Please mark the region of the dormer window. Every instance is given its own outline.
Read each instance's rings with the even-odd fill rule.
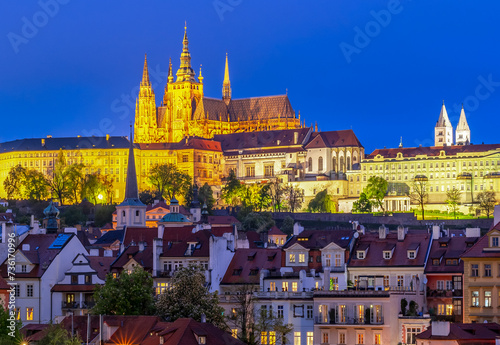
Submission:
[[[357,251],[357,259],[364,259],[365,257],[365,251]]]
[[[198,344],[206,344],[206,336],[199,336],[198,339]]]
[[[498,248],[499,246],[499,237],[497,236],[492,236],[491,239],[491,247],[495,247]]]
[[[433,259],[432,261],[432,265],[437,266],[441,265],[440,264],[440,260],[438,259]]]
[[[392,252],[390,251],[384,251],[383,253],[384,259],[391,259],[392,255]]]
[[[242,269],[240,268],[238,269],[234,269],[233,272],[233,276],[240,276],[242,272]]]
[[[408,253],[408,258],[411,259],[415,259],[416,255],[416,251],[414,250],[410,250],[406,253]]]

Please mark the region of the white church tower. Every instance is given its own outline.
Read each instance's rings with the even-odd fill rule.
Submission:
[[[470,130],[466,117],[464,110],[463,105],[462,106],[461,112],[458,124],[456,130],[456,140],[455,138],[456,145],[469,145],[471,141],[470,138]]]
[[[453,145],[453,128],[450,121],[443,100],[443,106],[442,104],[441,112],[439,118],[435,127],[435,142],[434,146],[449,146]]]
[[[133,144],[133,135],[131,131],[130,140],[130,144],[128,160],[127,172],[125,192],[125,200],[116,207],[117,217],[117,224],[116,229],[122,229],[125,227],[146,227],[146,216],[145,218],[146,206],[140,200],[138,196],[138,189]]]

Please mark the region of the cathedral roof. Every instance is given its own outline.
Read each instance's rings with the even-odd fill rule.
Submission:
[[[91,137],[84,137],[40,138],[22,139],[1,143],[0,144],[0,152],[33,151],[56,151],[62,149],[67,150],[78,149],[125,149],[129,147],[129,140],[125,137],[99,137],[93,136]]]
[[[436,125],[436,127],[452,127],[451,122],[450,122],[443,100],[443,103],[438,121]]]
[[[331,131],[315,133],[311,136],[310,142],[306,145],[306,148],[329,147],[347,147],[345,146],[353,147],[351,146],[363,147],[362,145],[352,130],[341,130],[337,131]]]
[[[461,112],[459,120],[456,131],[468,131],[470,130],[467,121],[463,106],[462,107]]]

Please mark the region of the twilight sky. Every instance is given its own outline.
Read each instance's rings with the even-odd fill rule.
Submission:
[[[33,137],[91,135],[126,135],[135,110],[135,101],[142,72],[144,53],[148,54],[150,73],[158,106],[163,95],[168,67],[168,58],[172,57],[174,72],[178,69],[185,19],[187,23],[193,67],[198,74],[200,63],[203,69],[205,96],[221,98],[225,53],[228,52],[233,99],[288,93],[293,107],[309,125],[317,120],[320,130],[353,129],[368,152],[381,147],[397,147],[401,136],[405,147],[433,144],[433,130],[444,99],[452,124],[456,126],[462,101],[468,118],[473,143],[497,143],[500,120],[500,34],[500,1],[413,0],[369,1],[232,0],[136,1],[7,0],[2,2],[0,12],[0,107],[3,129],[0,133],[0,142]]]

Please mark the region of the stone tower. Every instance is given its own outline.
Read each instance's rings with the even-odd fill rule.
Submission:
[[[450,121],[443,100],[443,104],[441,110],[440,115],[435,127],[435,142],[434,146],[449,146],[453,145],[453,128]]]
[[[145,56],[142,80],[140,84],[140,88],[137,100],[136,101],[136,112],[134,128],[134,142],[144,143],[145,142],[151,142],[157,135],[157,115],[155,100],[155,96],[149,77],[147,61],[147,56]]]
[[[471,141],[470,138],[470,130],[466,117],[464,110],[463,105],[462,106],[461,112],[458,124],[456,130],[456,137],[455,139],[456,145],[469,145]]]

